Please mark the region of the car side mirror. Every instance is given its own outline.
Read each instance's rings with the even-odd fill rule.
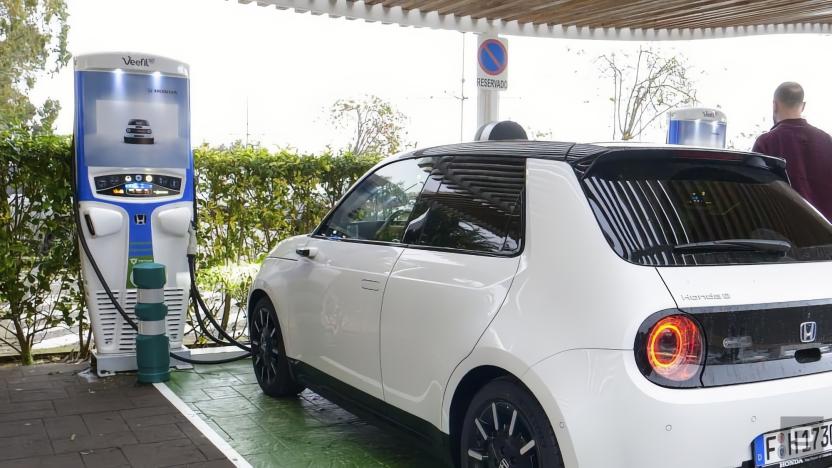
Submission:
[[[310,258],[314,258],[317,254],[317,248],[315,247],[303,247],[295,249],[296,254],[302,257]]]

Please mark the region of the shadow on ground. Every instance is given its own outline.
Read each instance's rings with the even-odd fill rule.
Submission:
[[[274,399],[262,394],[253,374],[250,361],[245,360],[234,363],[214,366],[198,366],[193,371],[174,371],[168,386],[236,450],[255,467],[303,467],[307,468],[328,467],[411,467],[416,468],[441,466],[440,462],[406,436],[386,429],[373,426],[307,389],[296,399]]]

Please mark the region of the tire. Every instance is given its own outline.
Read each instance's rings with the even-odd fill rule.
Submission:
[[[274,307],[270,300],[264,296],[255,304],[252,315],[249,320],[250,326],[251,347],[253,356],[252,362],[256,378],[264,394],[273,397],[282,397],[295,396],[304,389],[294,378],[291,371],[290,363],[286,354],[282,334]]]
[[[529,391],[513,379],[499,378],[485,385],[474,397],[470,403],[461,426],[459,462],[457,466],[464,468],[563,468],[564,465],[553,429],[543,409]],[[495,425],[495,410],[497,423]]]

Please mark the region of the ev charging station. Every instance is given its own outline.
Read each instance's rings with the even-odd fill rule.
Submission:
[[[136,331],[120,315],[94,270],[93,262],[123,309],[134,321],[137,292],[132,276],[133,267],[146,261],[165,265],[167,282],[162,295],[168,310],[164,330],[170,341],[170,352],[187,359],[191,352],[183,346],[183,335],[191,287],[187,254],[194,202],[193,163],[190,140],[189,69],[186,64],[168,58],[134,53],[103,53],[77,56],[75,60],[75,194],[81,222],[79,235],[84,236],[92,259],[82,251],[82,273],[95,343],[94,355],[99,376],[136,369],[135,343]]]
[[[727,131],[727,115],[719,109],[705,108],[684,108],[669,111],[668,118],[667,144],[673,144],[725,148]]]

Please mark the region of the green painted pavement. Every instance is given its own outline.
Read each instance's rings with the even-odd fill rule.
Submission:
[[[274,399],[262,394],[253,374],[250,361],[245,360],[234,363],[210,366],[197,366],[194,370],[173,372],[167,385],[240,454],[255,467],[352,468],[411,467],[416,468],[440,466],[440,462],[406,436],[383,428],[376,428],[307,389],[298,398]]]

